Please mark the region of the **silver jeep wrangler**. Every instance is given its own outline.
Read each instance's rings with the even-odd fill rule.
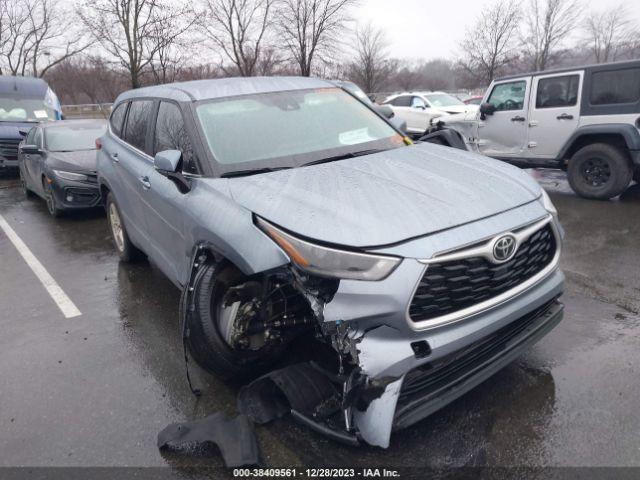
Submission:
[[[478,112],[445,116],[434,120],[422,140],[473,151],[526,168],[538,167],[563,169],[567,171],[569,183],[576,193],[586,198],[609,199],[622,194],[633,179],[640,182],[640,60],[518,75],[494,80],[488,89]]]

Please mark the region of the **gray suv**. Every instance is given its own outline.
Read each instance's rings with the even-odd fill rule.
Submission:
[[[317,359],[342,396],[337,422],[319,415],[306,419],[324,433],[386,447],[392,431],[409,426],[447,404],[509,363],[554,327],[562,318],[563,275],[558,267],[562,233],[554,207],[540,186],[522,170],[485,157],[432,144],[413,144],[371,107],[332,83],[310,78],[244,78],[188,82],[133,90],[119,95],[98,155],[99,182],[116,248],[124,262],[146,254],[183,292],[180,311],[187,345],[194,359],[207,371],[228,378],[255,374],[276,360],[293,340],[319,341],[331,355]]]

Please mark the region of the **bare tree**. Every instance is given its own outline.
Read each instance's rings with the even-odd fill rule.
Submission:
[[[529,5],[526,14],[525,28],[522,40],[527,56],[530,60],[530,68],[537,71],[545,70],[559,47],[569,37],[571,32],[576,26],[580,18],[581,7],[578,0],[529,0]]]
[[[351,62],[349,70],[351,79],[355,82],[368,93],[379,91],[382,86],[388,78],[391,71],[392,65],[388,58],[386,49],[388,44],[383,31],[369,23],[356,30],[355,60]]]
[[[58,3],[51,0],[1,0],[0,5],[0,57],[2,61],[0,71],[16,75],[44,76],[49,69],[81,52],[87,48],[88,44],[75,26],[75,17]]]
[[[79,8],[79,14],[84,24],[96,41],[100,43],[104,50],[114,57],[128,73],[132,89],[140,87],[143,72],[157,56],[159,49],[176,38],[184,32],[187,27],[164,30],[167,36],[162,43],[157,41],[158,37],[153,35],[157,33],[160,24],[173,24],[188,14],[187,8],[177,9],[172,8],[162,0],[85,0],[84,4]]]
[[[480,82],[486,84],[490,83],[503,68],[514,60],[515,56],[514,52],[517,46],[513,40],[517,34],[521,17],[518,2],[514,0],[498,0],[490,6],[482,11],[473,27],[467,30],[460,47],[466,54],[459,64]]]
[[[592,53],[597,63],[602,63],[615,60],[621,51],[627,47],[633,36],[630,28],[629,14],[623,4],[604,11],[593,11],[587,18],[585,29]]]
[[[207,39],[213,42],[214,46],[220,49],[227,60],[231,61],[235,69],[240,76],[253,76],[260,61],[265,39],[271,24],[275,0],[205,0],[205,8],[200,17],[200,27]]]
[[[306,76],[311,75],[315,60],[324,60],[336,51],[340,38],[344,34],[349,19],[346,10],[351,6],[357,3],[357,0],[282,0],[278,15],[278,27],[281,39],[285,47],[299,68],[299,74]]]

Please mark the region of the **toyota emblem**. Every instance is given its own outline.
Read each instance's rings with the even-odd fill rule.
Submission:
[[[516,245],[517,243],[515,237],[512,235],[505,235],[500,237],[495,241],[493,249],[493,255],[496,261],[501,262],[507,261],[512,258],[516,251]]]

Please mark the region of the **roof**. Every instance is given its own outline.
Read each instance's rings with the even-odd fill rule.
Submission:
[[[0,95],[11,95],[11,94],[25,98],[44,98],[49,87],[47,83],[42,79],[33,77],[11,76],[0,76]]]
[[[301,77],[234,77],[228,78],[201,80],[146,87],[127,91],[118,96],[116,103],[126,99],[145,97],[154,97],[169,98],[178,101],[196,101],[208,99],[214,99],[234,96],[284,91],[336,87],[333,83],[315,78]]]
[[[640,60],[634,60],[632,61],[624,61],[607,63],[568,67],[564,68],[532,72],[527,72],[495,78],[494,81],[500,81],[530,76],[535,76],[552,74],[568,72],[572,72],[578,70],[606,70],[611,68],[630,67],[640,67]]]
[[[103,126],[106,126],[107,121],[104,119],[72,119],[68,120],[64,120],[48,122],[42,126],[47,129],[63,128],[67,127],[86,128],[91,128]]]

